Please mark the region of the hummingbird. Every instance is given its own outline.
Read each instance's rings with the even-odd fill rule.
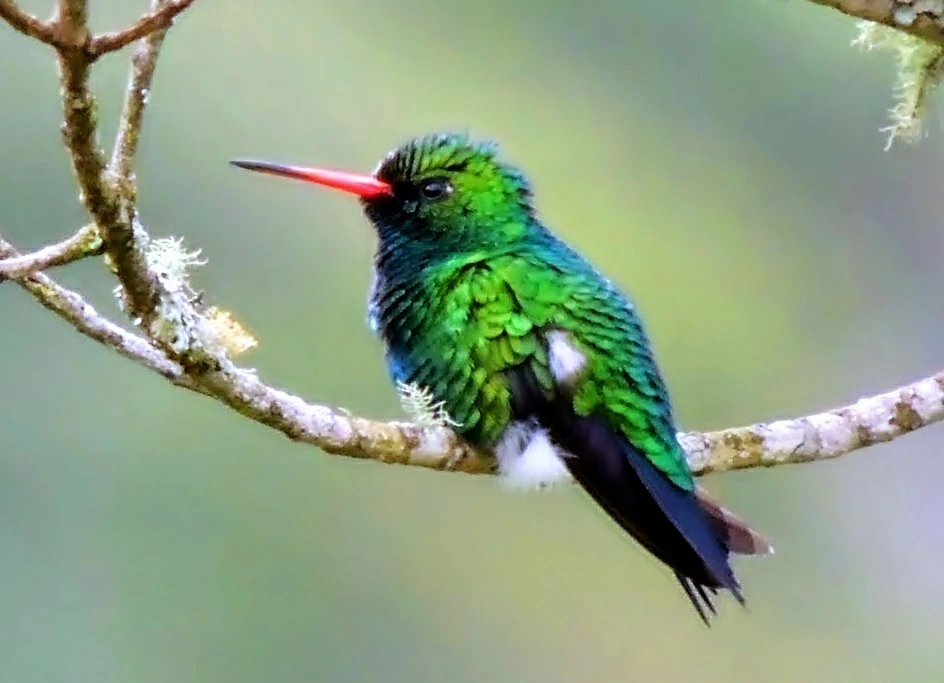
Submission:
[[[382,342],[390,379],[425,389],[448,413],[455,431],[476,448],[494,455],[499,473],[514,487],[542,487],[573,479],[630,536],[672,571],[701,620],[708,626],[719,589],[729,591],[742,606],[746,602],[730,561],[731,554],[762,555],[773,551],[768,541],[697,486],[678,438],[672,403],[638,311],[623,292],[539,219],[529,178],[519,169],[501,158],[495,143],[471,139],[467,134],[443,133],[412,138],[389,152],[370,175],[252,160],[232,160],[236,167],[337,189],[356,196],[378,239],[367,309],[369,325]]]

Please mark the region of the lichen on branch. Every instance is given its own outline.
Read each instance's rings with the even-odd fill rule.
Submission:
[[[150,337],[175,358],[185,357],[191,364],[217,366],[227,363],[236,356],[254,347],[257,342],[230,313],[214,306],[206,307],[203,303],[203,294],[195,289],[191,283],[191,270],[206,264],[199,250],[191,251],[185,249],[181,238],[168,237],[150,240],[144,252],[146,266],[159,283],[161,294],[147,333]],[[114,291],[123,309],[128,305],[126,291],[120,284]],[[134,324],[143,324],[138,318]]]
[[[903,33],[899,30],[871,22],[859,22],[860,33],[852,43],[868,50],[883,49],[895,53],[898,64],[897,79],[894,89],[897,102],[890,110],[891,123],[881,130],[887,134],[886,151],[898,140],[914,144],[921,139],[928,110],[930,109],[932,96],[944,75],[944,46],[932,43],[920,37]]]

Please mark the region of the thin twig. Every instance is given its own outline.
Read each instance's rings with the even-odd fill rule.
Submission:
[[[180,381],[183,377],[182,368],[145,340],[127,332],[101,315],[77,293],[58,284],[51,278],[41,273],[33,273],[19,279],[17,283],[35,297],[44,307],[58,315],[78,331],[122,355],[139,363],[181,386],[191,388],[187,381]],[[18,254],[12,245],[0,238],[0,258],[16,258]]]
[[[39,301],[85,335],[156,372],[177,385],[211,397],[252,420],[279,431],[294,440],[314,445],[328,453],[382,462],[477,474],[494,474],[494,458],[476,452],[450,430],[397,422],[378,422],[356,417],[323,406],[310,404],[296,396],[266,385],[251,371],[238,368],[188,375],[181,366],[146,340],[124,330],[105,319],[78,295],[39,273],[18,282]],[[834,410],[799,418],[708,433],[679,433],[693,471],[699,475],[732,470],[800,463],[835,458],[875,444],[886,442],[944,419],[944,372],[917,382]],[[0,240],[0,256],[12,253],[9,245]]]
[[[133,252],[141,259],[127,272],[115,269],[127,293],[136,282],[153,281],[154,298],[145,306],[136,306],[129,296],[122,299],[136,322],[154,342],[191,370],[205,372],[207,368],[220,366],[222,361],[204,347],[207,339],[203,333],[206,309],[201,305],[195,307],[193,298],[182,295],[180,283],[171,282],[167,274],[149,269],[145,246],[149,238],[137,221],[134,167],[139,144],[144,113],[150,98],[150,88],[167,28],[162,28],[151,33],[141,41],[134,53],[119,125],[107,174],[114,186],[122,215],[133,227],[139,238],[133,246]],[[151,14],[164,13],[172,4],[178,13],[191,4],[164,0],[151,0]]]
[[[51,46],[57,46],[59,41],[55,26],[39,19],[30,14],[18,6],[15,0],[0,0],[0,18],[17,31]]]
[[[119,31],[101,34],[93,37],[89,46],[89,51],[94,59],[107,53],[119,50],[136,41],[151,35],[157,31],[164,31],[171,26],[175,18],[190,6],[195,0],[171,0],[172,1],[152,5],[151,11],[142,17],[130,27]]]
[[[143,248],[147,238],[142,229],[138,228],[129,207],[123,207],[114,185],[106,179],[104,155],[97,139],[97,102],[88,88],[89,58],[85,49],[59,49],[58,54],[64,122],[62,128],[64,142],[69,152],[83,204],[98,227],[107,252],[127,295],[128,312],[136,319],[140,319],[147,329],[158,303],[159,284],[155,275],[148,270]],[[86,4],[84,0],[60,0],[57,23],[61,32],[75,37],[68,44],[85,45],[88,33]]]
[[[67,264],[94,254],[98,252],[101,246],[101,242],[96,229],[93,225],[87,225],[73,235],[59,242],[42,248],[33,252],[0,260],[0,282],[4,279],[18,279],[36,272]]]
[[[144,112],[150,97],[150,90],[160,50],[167,32],[165,28],[150,33],[134,52],[118,131],[113,148],[110,166],[110,171],[118,183],[119,191],[125,200],[131,203],[135,202],[133,177],[135,160],[137,152]],[[154,0],[150,16],[167,14],[168,8],[175,7],[177,14],[191,4],[193,0],[173,2],[169,3],[163,0]]]

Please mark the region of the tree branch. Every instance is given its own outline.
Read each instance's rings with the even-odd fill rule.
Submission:
[[[0,260],[0,283],[5,279],[17,279],[27,275],[53,267],[64,265],[91,255],[98,253],[101,247],[101,241],[94,226],[90,225],[81,228],[78,232],[62,241],[45,247],[29,254],[14,256]]]
[[[495,474],[495,460],[489,455],[476,452],[448,429],[397,422],[377,422],[345,414],[325,406],[310,404],[298,397],[265,384],[251,371],[234,367],[192,375],[149,342],[108,321],[78,295],[39,273],[20,279],[19,283],[45,306],[87,336],[154,371],[176,385],[213,398],[246,417],[278,431],[292,439],[318,447],[328,453],[381,462],[476,474]],[[692,469],[697,475],[741,469],[811,462],[833,458],[891,440],[944,419],[944,371],[914,383],[843,407],[804,417],[706,433],[679,433],[679,437]],[[0,239],[0,257],[14,254],[11,246]]]
[[[143,16],[133,25],[123,30],[109,33],[100,34],[92,39],[88,50],[95,59],[105,53],[116,51],[157,31],[165,32],[171,25],[176,17],[190,6],[195,0],[173,0],[163,3],[154,3],[149,13]]]
[[[106,178],[104,155],[97,139],[97,102],[88,87],[90,58],[84,47],[88,40],[87,9],[85,0],[59,0],[58,29],[63,36],[68,36],[67,44],[73,46],[58,48],[58,57],[64,122],[62,128],[63,139],[70,155],[82,202],[99,230],[107,253],[124,288],[129,313],[147,327],[153,319],[159,300],[159,283],[156,276],[148,270],[144,252],[147,236],[134,220],[133,206],[127,203],[123,206],[115,183]]]
[[[915,36],[937,45],[944,46],[944,4],[939,0],[809,0],[815,4],[831,8],[851,17],[880,24]]]
[[[179,366],[145,340],[127,332],[102,316],[78,294],[63,287],[41,272],[11,276],[17,283],[31,294],[47,309],[57,314],[81,333],[116,351],[121,355],[134,360],[179,385],[189,388],[186,382],[177,381],[184,375]],[[9,243],[0,238],[0,258],[16,259],[19,255]]]
[[[880,394],[862,399],[852,404],[809,416],[705,433],[684,433],[679,436],[693,470],[703,473],[802,463],[831,459],[871,446],[890,441],[916,430],[944,420],[944,370],[911,384]]]
[[[90,63],[107,53],[117,51],[158,31],[164,31],[171,26],[175,18],[192,5],[195,0],[169,0],[152,4],[151,10],[132,25],[122,30],[100,34],[92,37],[86,33],[80,42],[75,41],[75,34],[70,34],[76,27],[87,26],[87,1],[62,0],[58,5],[58,21],[45,22],[33,16],[18,6],[15,0],[0,0],[0,18],[17,31],[58,49],[81,48]]]
[[[116,180],[121,197],[133,207],[136,200],[134,183],[132,181],[141,128],[145,109],[149,100],[151,86],[160,50],[167,32],[166,28],[152,32],[143,40],[134,53],[119,126],[114,145],[109,167]],[[194,0],[179,0],[175,2],[166,2],[162,0],[155,0],[152,4],[152,10],[148,17],[163,17],[169,23],[171,18],[191,4]]]
[[[477,452],[448,429],[396,422],[375,422],[317,405],[263,383],[253,371],[236,367],[228,357],[227,344],[213,338],[211,313],[194,304],[184,270],[197,260],[169,239],[157,250],[137,218],[133,168],[149,88],[165,31],[174,17],[192,4],[192,0],[153,0],[150,12],[124,31],[90,38],[86,0],[58,0],[58,12],[52,24],[43,23],[22,11],[10,0],[0,0],[0,17],[16,29],[57,48],[64,122],[62,130],[84,205],[94,223],[66,241],[23,256],[0,238],[0,274],[12,279],[79,332],[164,377],[175,385],[210,397],[253,420],[330,453],[383,462],[478,474],[495,472],[494,457]],[[891,439],[944,419],[944,372],[913,384],[817,415],[708,433],[679,434],[695,474],[831,459]],[[63,287],[38,270],[65,263],[86,253],[97,230],[124,290],[127,310],[151,340],[130,333],[101,315],[77,293]],[[122,47],[144,37],[134,56],[121,122],[110,165],[106,165],[97,137],[96,102],[88,87],[89,68],[96,56]],[[885,23],[943,44],[940,3],[927,0],[811,0],[860,18]],[[165,267],[152,270],[148,260],[160,256]]]
[[[0,0],[0,18],[17,31],[27,36],[54,47],[58,44],[58,35],[55,27],[49,23],[42,21],[28,13],[17,5],[16,0]]]

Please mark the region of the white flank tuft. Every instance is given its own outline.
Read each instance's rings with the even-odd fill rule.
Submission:
[[[536,425],[523,422],[518,422],[511,425],[506,431],[495,450],[500,472],[505,483],[516,489],[531,489],[540,488],[562,482],[570,479],[570,475],[562,459],[563,452],[552,443],[546,431]]]

